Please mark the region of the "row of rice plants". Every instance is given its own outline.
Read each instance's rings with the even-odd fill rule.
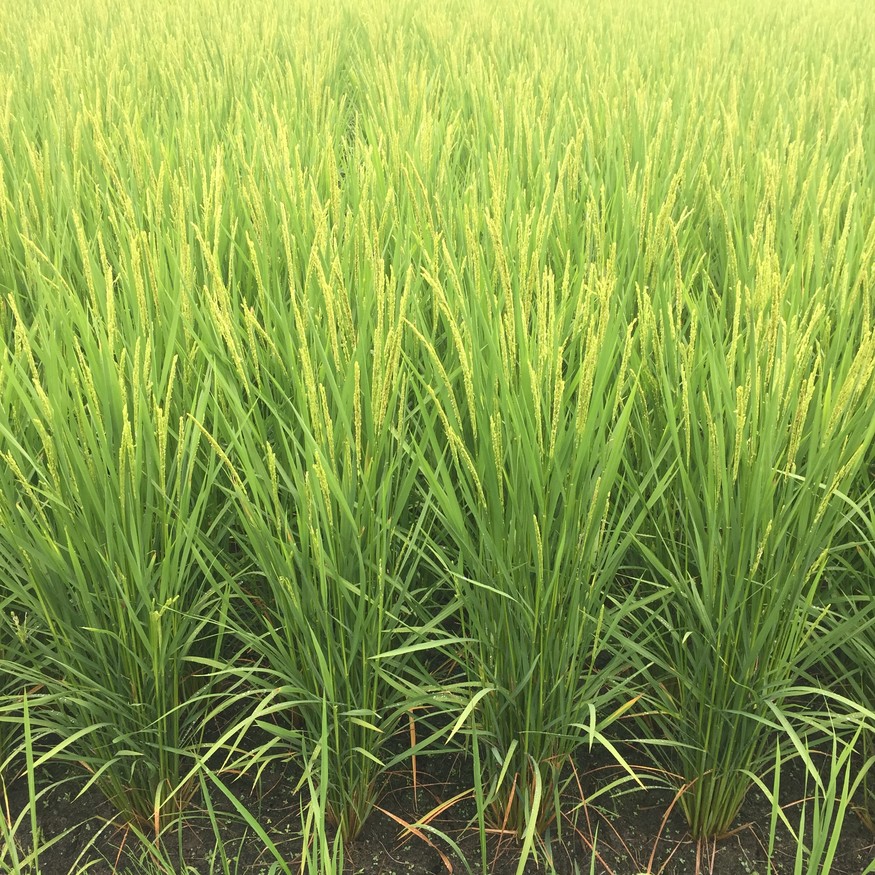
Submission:
[[[606,749],[633,781],[655,767],[672,780],[694,837],[720,836],[733,826],[744,797],[783,756],[849,737],[871,759],[874,550],[871,479],[875,430],[875,199],[872,65],[858,32],[821,10],[661,6],[631,18],[606,5],[585,15],[572,4],[481,6],[297,7],[261,0],[243,16],[209,0],[114,10],[100,0],[84,0],[63,14],[50,2],[3,9],[0,127],[0,605],[0,744],[6,781],[19,773],[21,729],[42,758],[82,770],[133,828],[156,837],[227,771],[257,773],[273,759],[295,759],[302,776],[297,787],[321,845],[309,847],[311,870],[331,869],[376,806],[385,774],[421,751],[465,750],[475,762],[477,823],[515,832],[526,856],[567,814],[576,758],[592,745]],[[875,34],[871,9],[858,19]]]

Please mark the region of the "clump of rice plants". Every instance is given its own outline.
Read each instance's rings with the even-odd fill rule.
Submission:
[[[148,335],[126,346],[115,323],[89,316],[87,304],[69,288],[45,286],[52,303],[38,297],[36,276],[28,304],[35,310],[63,304],[67,318],[58,326],[23,314],[12,298],[14,348],[6,348],[2,366],[3,403],[0,418],[0,548],[5,562],[21,570],[5,578],[11,604],[41,630],[28,641],[28,659],[17,666],[21,681],[44,692],[43,704],[32,708],[33,727],[65,740],[61,758],[82,765],[125,820],[159,831],[167,815],[183,808],[195,785],[186,778],[191,750],[202,734],[205,685],[188,658],[218,650],[220,637],[212,623],[222,605],[213,588],[212,532],[221,526],[222,512],[211,499],[219,462],[202,452],[202,435],[191,418],[203,410],[210,393],[209,382],[183,384],[176,354],[158,360]],[[113,279],[108,266],[104,293],[112,309]]]
[[[841,646],[829,662],[835,684],[844,688],[860,705],[871,713],[875,711],[875,689],[872,667],[875,662],[875,514],[869,472],[864,469],[860,478],[868,492],[858,500],[847,498],[849,523],[846,530],[849,540],[842,543],[836,553],[836,564],[830,569],[833,579],[832,584],[823,600],[831,607],[834,626],[840,637]],[[875,834],[875,781],[870,770],[865,773],[859,794],[857,810],[864,824]],[[875,720],[859,734],[858,747],[864,764],[875,756]]]
[[[529,274],[522,287],[514,287],[501,262],[492,270],[493,292],[487,287],[488,267],[458,273],[448,256],[443,276],[431,275],[433,326],[421,317],[409,330],[418,340],[419,398],[428,422],[419,437],[427,493],[434,501],[446,539],[437,546],[459,603],[464,645],[458,663],[472,689],[471,709],[485,753],[482,760],[492,823],[522,835],[562,817],[558,801],[572,754],[584,744],[605,743],[604,729],[636,701],[626,653],[614,638],[636,601],[633,591],[620,600],[614,579],[634,528],[635,504],[619,502],[623,454],[634,391],[628,368],[630,336],[618,326],[618,299],[613,264],[578,277],[568,265],[558,278],[550,270]]]
[[[683,780],[680,804],[696,837],[720,836],[730,829],[750,785],[746,772],[760,773],[770,762],[776,727],[770,709],[789,707],[796,686],[816,650],[820,622],[817,611],[828,556],[846,517],[840,496],[853,483],[873,436],[872,382],[875,371],[875,337],[865,332],[845,375],[838,374],[815,342],[826,313],[816,301],[807,312],[785,315],[787,293],[776,272],[765,268],[752,291],[740,286],[733,298],[733,319],[728,325],[714,318],[709,296],[688,299],[689,335],[681,336],[679,315],[668,308],[654,315],[653,356],[658,394],[644,431],[660,421],[675,474],[671,485],[651,504],[652,522],[641,544],[659,580],[669,587],[661,633],[654,638],[656,661],[666,674],[653,683],[662,703],[655,717],[674,744],[666,753],[667,766]]]
[[[222,381],[214,445],[230,471],[243,548],[253,566],[235,610],[234,633],[257,662],[244,679],[263,696],[275,696],[272,749],[296,753],[314,776],[313,789],[324,802],[324,815],[346,841],[357,837],[379,796],[382,775],[397,758],[390,746],[394,733],[414,707],[426,703],[434,685],[420,671],[417,658],[441,632],[442,611],[432,612],[419,570],[431,516],[430,501],[420,501],[415,491],[418,475],[410,446],[413,411],[401,349],[410,305],[412,275],[387,270],[376,244],[382,234],[372,211],[364,212],[341,233],[324,241],[321,209],[294,224],[283,212],[279,228],[285,261],[281,275],[263,276],[258,267],[259,252],[251,238],[249,250],[258,280],[256,305],[239,313],[217,307],[212,358]],[[315,232],[310,257],[300,280],[293,244]]]

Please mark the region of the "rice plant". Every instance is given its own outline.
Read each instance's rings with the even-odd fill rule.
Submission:
[[[31,716],[35,726],[75,742],[62,755],[82,764],[124,818],[158,827],[166,811],[182,808],[193,785],[181,787],[187,750],[202,734],[200,693],[204,685],[187,659],[196,652],[214,653],[221,637],[210,623],[222,606],[212,589],[211,528],[220,527],[222,516],[210,498],[219,463],[201,453],[202,435],[190,418],[207,402],[209,383],[178,389],[177,357],[156,361],[149,338],[124,347],[115,336],[115,327],[91,323],[84,302],[69,289],[46,287],[54,305],[63,300],[68,321],[59,327],[14,312],[14,347],[5,347],[2,365],[4,398],[0,423],[2,509],[0,513],[0,552],[23,573],[5,579],[11,599],[22,614],[40,625],[40,634],[30,640],[31,658],[15,667],[22,680],[54,695]],[[192,401],[192,410],[180,409],[177,392]],[[39,307],[33,286],[30,301]]]
[[[633,591],[620,601],[614,580],[634,528],[635,504],[616,501],[621,485],[623,452],[634,390],[627,368],[631,338],[617,328],[616,278],[610,269],[577,277],[569,266],[558,279],[547,269],[515,289],[499,264],[492,270],[495,292],[475,281],[490,274],[475,262],[463,275],[447,253],[444,276],[429,275],[434,299],[428,305],[437,316],[428,334],[422,316],[409,330],[419,340],[420,404],[428,417],[418,442],[424,449],[420,462],[447,538],[438,546],[461,607],[462,636],[470,641],[459,654],[459,664],[475,691],[470,707],[487,751],[481,762],[493,801],[491,820],[522,835],[536,822],[540,831],[559,814],[558,801],[570,755],[584,743],[605,743],[603,729],[635,702],[628,653],[615,639],[623,618],[637,602]]]
[[[865,470],[860,478],[869,491],[857,501],[848,498],[849,524],[847,530],[851,539],[841,545],[836,554],[837,562],[832,570],[833,584],[826,595],[834,609],[834,623],[837,629],[844,630],[842,648],[829,663],[835,682],[844,686],[863,708],[875,711],[875,690],[872,677],[872,667],[875,662],[875,548],[875,508],[872,503],[871,480]],[[858,812],[864,824],[875,834],[875,783],[870,770],[863,774],[858,802]],[[865,764],[875,753],[875,731],[870,727],[859,734],[858,749]]]
[[[245,677],[267,696],[279,686],[288,713],[271,731],[300,756],[324,800],[324,814],[345,839],[355,839],[379,795],[381,775],[396,756],[388,751],[393,734],[410,709],[429,700],[429,680],[418,668],[417,658],[440,633],[441,614],[421,609],[429,595],[417,573],[431,516],[429,501],[420,501],[414,489],[418,477],[408,444],[412,411],[401,351],[412,277],[388,271],[375,244],[381,235],[373,214],[363,213],[342,237],[313,240],[301,282],[296,259],[306,227],[295,227],[282,215],[285,267],[258,288],[257,309],[216,311],[215,362],[223,383],[214,444],[227,463],[239,508],[241,540],[255,573],[244,585],[234,627],[237,637],[259,663]],[[252,244],[253,272],[260,277],[257,248]],[[342,260],[333,247],[344,247]]]
[[[843,380],[814,342],[824,311],[816,303],[808,313],[784,316],[786,294],[779,276],[765,268],[753,290],[739,288],[734,298],[734,317],[728,325],[712,317],[714,302],[707,296],[689,299],[689,337],[682,337],[679,317],[668,311],[654,316],[657,396],[654,417],[662,420],[676,473],[673,486],[652,503],[653,521],[641,545],[659,579],[671,589],[660,634],[654,640],[665,676],[654,681],[663,703],[656,717],[675,746],[666,759],[685,784],[680,802],[695,837],[721,835],[729,830],[750,785],[744,772],[759,772],[768,762],[776,730],[768,708],[785,706],[806,666],[821,619],[816,612],[827,558],[846,517],[840,495],[853,483],[873,436],[872,387],[875,337],[865,333]]]
[[[778,795],[781,786],[782,766],[781,745],[778,745],[771,788],[756,774],[749,775],[773,805],[769,833],[769,857],[774,847],[778,822],[783,822],[797,841],[793,875],[814,872],[830,872],[835,864],[844,821],[851,809],[853,800],[859,788],[866,783],[868,776],[875,764],[875,758],[869,756],[857,767],[851,760],[866,727],[864,722],[850,727],[852,731],[837,732],[832,735],[829,749],[825,752],[809,750],[788,722],[783,725],[794,741],[795,753],[805,768],[805,791],[800,806],[797,826],[792,824],[780,803]],[[875,869],[875,860],[863,870],[863,875],[870,875]]]
[[[18,667],[26,662],[29,656],[28,646],[30,637],[34,634],[33,619],[19,610],[7,590],[0,602],[0,784],[5,785],[7,775],[13,776],[17,747],[21,740],[20,725],[21,715],[19,706],[24,689]],[[4,578],[17,573],[17,568],[3,567]]]

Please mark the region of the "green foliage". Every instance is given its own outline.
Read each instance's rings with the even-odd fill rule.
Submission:
[[[614,583],[634,529],[635,504],[617,500],[622,487],[622,460],[634,395],[628,364],[632,337],[616,330],[619,306],[611,264],[603,277],[592,271],[580,278],[566,265],[564,277],[555,278],[549,269],[521,278],[522,287],[476,287],[477,267],[462,275],[447,263],[445,283],[429,271],[433,295],[424,305],[437,314],[428,336],[414,324],[409,328],[419,342],[416,371],[420,376],[419,404],[425,419],[419,437],[424,500],[434,500],[444,540],[434,547],[454,585],[465,643],[457,659],[475,693],[469,704],[488,752],[482,764],[490,791],[491,820],[523,837],[533,820],[541,831],[561,814],[557,802],[572,754],[586,741],[604,743],[604,729],[637,700],[630,676],[629,652],[619,639],[624,620],[647,604],[629,591],[621,597]],[[443,355],[437,354],[444,338],[453,338]]]
[[[364,210],[345,228],[340,206],[324,205],[343,230],[322,247],[315,239],[301,289],[267,273],[255,305],[235,320],[234,310],[214,311],[214,366],[221,382],[213,443],[218,454],[226,460],[239,510],[240,540],[254,570],[241,582],[242,598],[232,619],[235,635],[260,664],[245,677],[267,695],[279,685],[289,712],[271,730],[314,768],[315,781],[325,795],[325,814],[349,840],[355,838],[374,804],[382,772],[392,763],[382,754],[405,715],[436,691],[419,666],[419,657],[439,633],[443,614],[428,611],[429,593],[418,573],[430,517],[428,500],[420,502],[414,494],[417,472],[408,448],[411,407],[400,355],[412,277],[387,270],[374,243],[380,233],[374,215]],[[289,276],[296,268],[291,243],[323,230],[304,221],[292,228],[283,215],[279,244]],[[265,240],[272,230],[255,224],[253,232]],[[234,359],[237,345],[247,353]]]
[[[652,522],[640,545],[658,578],[668,586],[661,633],[654,639],[656,672],[652,683],[662,702],[655,719],[675,744],[668,765],[685,783],[680,801],[695,836],[720,835],[730,829],[749,785],[741,776],[746,770],[761,771],[770,759],[774,727],[765,717],[770,706],[786,704],[800,675],[813,661],[827,656],[817,613],[827,559],[847,516],[841,496],[854,481],[875,430],[872,383],[875,339],[867,334],[844,374],[813,341],[822,330],[822,304],[802,316],[782,316],[790,301],[773,275],[759,277],[756,295],[737,293],[732,323],[723,325],[711,316],[712,299],[689,300],[689,315],[670,311],[651,318],[656,325],[650,354],[658,385],[650,416],[640,424],[652,447],[659,447],[661,434],[671,447],[665,457],[676,472],[671,487],[650,501]],[[687,317],[690,337],[680,337],[676,327]]]
[[[515,832],[527,858],[568,822],[571,763],[598,744],[631,771],[616,725],[620,718],[682,791],[679,802],[697,838],[729,831],[746,792],[780,762],[832,739],[832,777],[815,788],[825,837],[849,806],[848,750],[872,750],[871,725],[849,730],[850,712],[872,712],[873,434],[875,427],[875,6],[860,0],[621,4],[523,0],[321,4],[255,0],[244,10],[217,0],[115,5],[102,0],[0,2],[0,763],[11,781],[30,755],[80,765],[135,833],[156,843],[197,794],[233,799],[226,776],[291,758],[300,772],[303,869],[335,871],[379,799],[385,774],[423,751],[465,751],[477,765],[475,818],[485,862],[487,825]],[[872,819],[871,770],[855,790]],[[827,694],[840,715],[818,712]]]
[[[182,805],[191,787],[180,786],[187,749],[203,732],[204,684],[186,660],[197,653],[218,651],[220,638],[212,624],[222,603],[211,587],[214,559],[210,539],[221,527],[222,512],[210,498],[219,462],[201,451],[202,435],[192,420],[203,408],[210,394],[209,382],[180,385],[176,355],[156,359],[148,332],[129,347],[118,340],[113,325],[97,320],[70,288],[44,289],[51,300],[40,301],[37,286],[29,297],[37,312],[62,305],[66,318],[57,324],[34,317],[28,322],[13,303],[15,348],[7,349],[2,368],[3,399],[0,428],[3,465],[0,469],[0,553],[21,570],[5,578],[11,604],[41,632],[29,639],[27,661],[1,664],[4,672],[17,671],[21,680],[53,695],[33,715],[34,726],[73,741],[63,755],[85,766],[94,781],[126,818],[158,827],[164,810]]]

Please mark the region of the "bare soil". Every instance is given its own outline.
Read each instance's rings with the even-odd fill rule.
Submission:
[[[690,875],[697,872],[719,875],[792,874],[797,844],[785,828],[779,828],[771,855],[767,852],[771,806],[758,793],[750,792],[734,832],[712,844],[693,842],[672,792],[656,780],[649,789],[621,790],[599,796],[597,792],[619,776],[605,759],[579,761],[568,808],[578,807],[574,815],[548,838],[552,866],[559,875],[590,872],[591,845],[595,845],[600,858],[594,871],[600,875]],[[418,758],[415,785],[412,768],[392,775],[378,808],[369,819],[359,840],[345,848],[346,872],[350,875],[401,875],[405,873],[481,873],[480,843],[470,796],[454,804],[430,823],[436,832],[405,835],[398,821],[411,822],[473,786],[470,765],[458,757]],[[145,872],[143,845],[111,822],[112,813],[94,789],[79,796],[80,778],[51,768],[39,776],[47,791],[39,800],[37,812],[44,851],[39,855],[42,875],[66,875],[71,871],[102,875]],[[256,784],[223,776],[238,798],[255,817],[291,865],[300,861],[300,806],[292,791],[297,779],[292,766],[271,768]],[[182,823],[163,838],[166,872],[206,875],[224,871],[216,858],[217,839],[203,800],[195,800]],[[229,800],[216,793],[213,801],[222,845],[237,875],[268,875],[273,858],[265,851],[263,841],[246,827]],[[853,813],[845,821],[834,875],[860,875],[875,858],[875,839]],[[490,832],[487,845],[488,875],[511,875],[517,871],[520,847],[514,838]],[[800,770],[789,768],[782,778],[782,802],[792,824],[798,822],[803,787]],[[6,810],[13,819],[27,805],[27,783],[20,779],[6,791]],[[27,816],[18,829],[17,840],[25,849],[31,843]],[[543,862],[527,864],[526,875],[548,871]]]

